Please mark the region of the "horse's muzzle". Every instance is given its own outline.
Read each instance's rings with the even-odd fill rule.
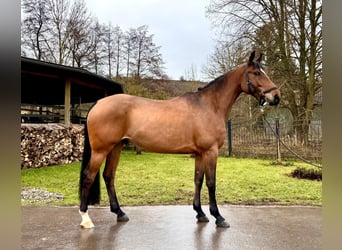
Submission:
[[[277,105],[278,105],[280,101],[280,96],[277,94],[275,94],[273,98],[273,100],[267,102],[272,106]]]
[[[267,94],[268,95],[264,95],[260,96],[259,103],[260,106],[263,106],[267,104],[267,102],[270,106],[274,106],[279,104],[280,100],[280,96],[277,94],[275,94],[275,95],[271,97]]]

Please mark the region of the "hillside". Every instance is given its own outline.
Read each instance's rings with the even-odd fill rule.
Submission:
[[[123,85],[125,93],[133,95],[156,99],[168,99],[177,96],[181,95],[187,92],[196,91],[200,87],[202,87],[207,84],[206,82],[192,81],[167,80],[163,79],[134,79],[131,78],[127,79],[123,79],[119,80]]]

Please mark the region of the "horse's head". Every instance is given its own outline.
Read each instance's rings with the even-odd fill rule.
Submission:
[[[272,82],[263,69],[261,63],[262,55],[261,53],[258,59],[254,60],[255,56],[255,51],[253,51],[250,56],[247,63],[244,67],[244,79],[241,84],[241,88],[245,93],[250,94],[257,98],[261,107],[267,103],[271,105],[277,105],[280,101],[280,92],[276,85]]]

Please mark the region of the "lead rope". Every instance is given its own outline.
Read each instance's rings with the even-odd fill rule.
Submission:
[[[264,106],[266,105],[264,105],[260,107],[260,109],[264,119],[262,120],[266,121],[267,124],[273,133],[282,145],[289,151],[299,159],[309,164],[318,168],[322,169],[322,166],[314,163],[306,159],[299,155],[291,149],[282,141],[280,137],[275,131],[272,127],[270,123],[267,120],[264,114]]]

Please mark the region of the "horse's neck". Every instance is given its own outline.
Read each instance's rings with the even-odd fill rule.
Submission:
[[[226,76],[214,85],[209,88],[207,92],[208,99],[211,103],[217,113],[224,117],[228,116],[231,110],[234,103],[241,92],[241,88],[239,83],[241,79],[237,79],[232,73],[228,73]]]

